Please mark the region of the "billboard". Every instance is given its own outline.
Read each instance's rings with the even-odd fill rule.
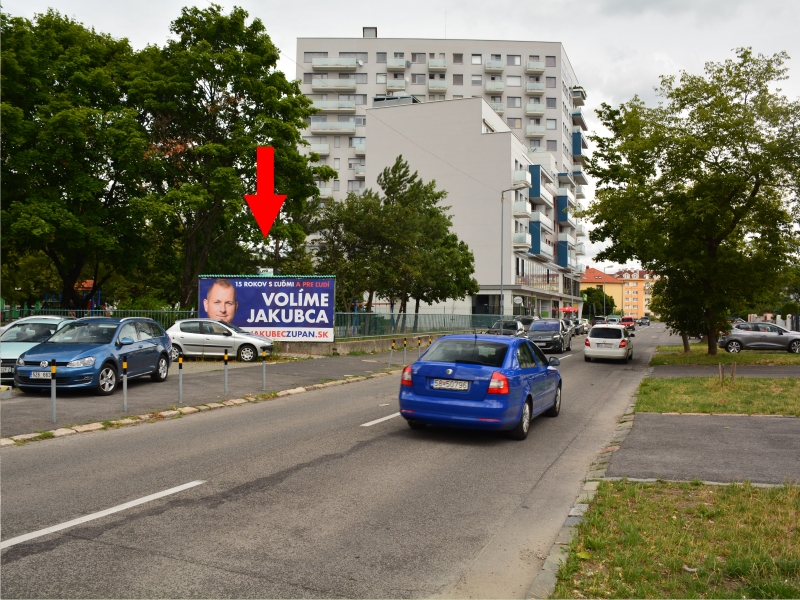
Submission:
[[[335,278],[311,276],[273,276],[201,275],[199,279],[199,296],[198,309],[200,317],[217,319],[229,323],[246,331],[265,336],[277,341],[334,342],[334,322]]]

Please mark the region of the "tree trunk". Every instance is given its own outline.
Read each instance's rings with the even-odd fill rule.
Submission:
[[[712,356],[716,356],[718,353],[718,334],[715,327],[710,327],[707,333],[707,337],[708,355]]]
[[[684,352],[685,353],[690,353],[690,347],[689,336],[686,334],[684,334],[682,332],[681,336],[683,344]]]
[[[366,307],[366,312],[371,314],[372,310],[373,301],[374,295],[374,291],[376,290],[369,290],[368,299]]]

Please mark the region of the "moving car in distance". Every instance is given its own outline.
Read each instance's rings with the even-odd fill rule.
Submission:
[[[606,319],[606,324],[620,324],[621,320],[622,319],[618,316],[608,316]]]
[[[640,320],[640,325],[643,326],[650,326],[650,319],[647,317],[642,317]]]
[[[436,425],[472,429],[508,431],[512,438],[520,440],[527,438],[531,420],[541,414],[557,418],[561,407],[561,376],[555,367],[561,363],[554,356],[548,360],[535,345],[524,339],[473,334],[444,336],[438,340],[413,364],[405,367],[402,373],[399,397],[400,413],[412,429],[420,429],[428,425]]]
[[[74,319],[74,317],[30,317],[18,320],[10,324],[0,335],[0,381],[5,384],[12,385],[14,378],[14,368],[20,355],[48,339],[61,327]]]
[[[526,337],[542,350],[551,350],[561,354],[564,350],[571,350],[572,333],[570,329],[563,320],[557,319],[542,319],[532,324]]]
[[[635,326],[636,324],[634,318],[631,316],[624,316],[621,320],[621,324],[624,326],[629,328],[630,330],[635,331]]]
[[[120,318],[88,317],[71,321],[59,329],[45,342],[37,345],[23,353],[16,362],[14,384],[24,392],[51,389],[51,359],[56,361],[56,384],[58,388],[93,389],[100,395],[108,395],[113,393],[122,374],[123,358],[127,358],[129,378],[148,375],[157,383],[167,380],[171,347],[170,339],[157,322],[151,319],[136,317]]]
[[[505,335],[521,337],[525,336],[525,329],[522,323],[519,321],[513,320],[515,321],[496,321],[486,333],[492,335]]]
[[[532,322],[538,320],[539,317],[531,315],[518,316],[516,320],[522,323],[524,330],[527,332]]]
[[[235,356],[243,362],[251,362],[257,360],[263,350],[270,354],[273,350],[273,343],[271,339],[251,333],[231,324],[212,319],[188,319],[176,321],[167,331],[172,343],[172,358],[175,362],[180,356],[193,357],[205,356],[222,358],[227,348],[229,356]]]
[[[607,316],[595,316],[592,321],[592,325],[599,324],[605,324],[607,320]]]
[[[590,362],[594,359],[611,359],[626,362],[633,358],[632,338],[636,335],[623,326],[607,324],[593,326],[584,343],[584,357],[586,362]]]
[[[791,331],[771,323],[761,322],[743,322],[734,324],[729,332],[724,332],[718,341],[718,347],[723,348],[730,353],[737,353],[743,350],[767,350],[778,351],[783,350],[793,353],[800,353],[800,332]]]

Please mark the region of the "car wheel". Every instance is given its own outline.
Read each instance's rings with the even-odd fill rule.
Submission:
[[[800,354],[800,340],[795,340],[790,343],[788,348],[789,352],[798,354],[799,352]]]
[[[249,344],[245,344],[240,347],[238,353],[238,357],[240,361],[245,362],[253,362],[257,357],[257,353],[255,347]]]
[[[562,339],[559,343],[558,350],[557,348],[556,353],[563,353],[564,351],[564,346],[563,341]]]
[[[37,392],[36,388],[19,387],[16,389],[18,389],[22,392],[27,394],[31,394]]]
[[[181,348],[177,345],[173,344],[171,350],[171,358],[173,362],[177,362],[180,357],[181,357],[183,353]]]
[[[591,362],[591,357],[585,356],[584,357],[585,362]]]
[[[107,363],[102,367],[98,377],[98,382],[96,390],[98,395],[111,395],[115,390],[117,383],[117,372],[115,368],[112,364]]]
[[[166,355],[160,355],[157,366],[156,371],[151,374],[151,380],[158,382],[162,382],[166,380],[168,375],[168,371],[169,365]]]
[[[407,421],[409,427],[413,430],[421,430],[426,428],[426,425],[416,421],[411,420]]]
[[[572,339],[571,336],[568,345],[566,349],[567,351],[571,351],[571,343]]]
[[[514,439],[518,440],[522,440],[526,439],[530,427],[531,415],[531,402],[529,398],[524,403],[520,420],[516,427],[510,432],[510,436]]]
[[[739,353],[742,349],[741,343],[734,340],[727,343],[725,347],[726,351],[730,353]]]
[[[553,405],[545,414],[548,417],[557,417],[560,413],[562,394],[562,389],[559,384],[556,391],[555,401]]]

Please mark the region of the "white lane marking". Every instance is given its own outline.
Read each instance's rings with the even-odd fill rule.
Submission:
[[[379,407],[389,406],[389,404],[387,403],[385,404],[379,404]]]
[[[563,359],[571,357],[573,355],[568,355],[566,356],[560,357],[563,361]]]
[[[401,414],[398,412],[388,416],[380,418],[370,422],[362,424],[361,427],[366,427],[374,425],[393,418],[398,416]]]
[[[200,485],[206,481],[193,481],[188,483],[159,492],[101,511],[94,513],[57,525],[33,532],[16,537],[0,542],[0,549],[4,549],[26,541],[50,534],[118,512]]]

